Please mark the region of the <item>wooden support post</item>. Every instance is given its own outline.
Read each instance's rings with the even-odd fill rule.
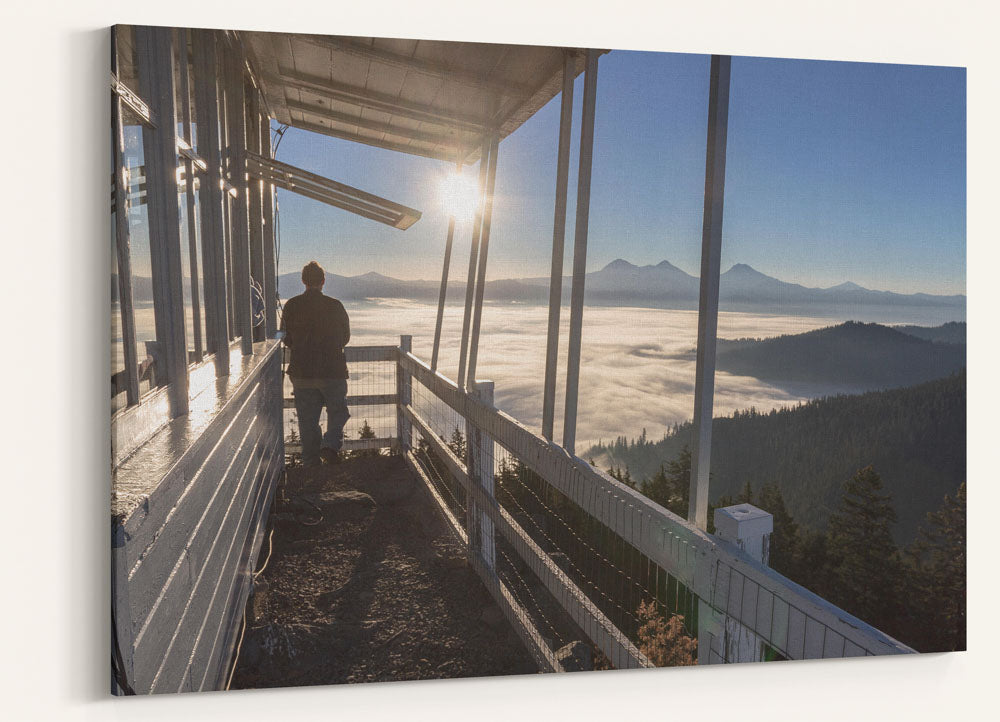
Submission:
[[[470,332],[478,256],[481,229],[483,204],[483,196],[485,192],[489,150],[489,137],[484,135],[481,151],[479,170],[479,183],[478,187],[479,199],[473,225],[473,230],[466,294],[460,350],[459,365],[457,382],[460,389],[465,389],[467,354]]]
[[[573,276],[570,315],[563,438],[563,446],[572,455],[575,451],[580,359],[582,340],[582,329],[589,219],[589,210],[597,87],[598,51],[590,49],[587,53],[581,128],[573,270]]]
[[[455,218],[453,214],[449,219],[441,282],[439,295],[439,299],[432,350],[431,367],[433,371],[437,371],[441,335],[442,333],[444,308],[446,297],[455,225]],[[457,163],[456,173],[461,173],[462,163]]]
[[[143,137],[154,311],[157,341],[162,352],[163,364],[155,370],[158,383],[167,380],[171,414],[174,418],[188,413],[188,386],[186,336],[184,317],[177,182],[176,177],[178,165],[175,90],[173,77],[174,55],[172,30],[168,28],[137,26],[135,32],[139,63],[140,94],[150,103],[157,123],[155,130],[144,129]]]
[[[274,204],[275,199],[273,183],[265,182],[262,187],[264,278],[263,283],[265,310],[265,333],[268,338],[273,338],[278,329],[277,319],[276,258],[276,234]],[[260,127],[261,154],[269,159],[273,157],[270,129],[270,118],[264,114]]]
[[[412,429],[410,420],[402,409],[410,405],[412,396],[412,380],[410,374],[404,370],[401,362],[397,362],[396,371],[397,426],[397,439],[400,453],[405,455],[410,449],[412,445]],[[401,358],[412,351],[412,335],[400,335],[399,353]]]
[[[264,234],[262,201],[263,197],[262,180],[251,176],[248,180],[249,235],[250,279],[261,291],[263,298],[264,268]],[[251,91],[248,97],[246,120],[248,149],[259,155],[261,150],[259,102],[256,93]],[[252,333],[254,341],[263,341],[265,337],[265,327],[263,323],[257,325],[257,319],[255,315],[252,320]]]
[[[688,520],[706,530],[710,472],[719,289],[727,133],[731,57],[713,55],[711,59],[707,140],[702,254],[700,288],[692,453]]]
[[[469,355],[468,372],[466,388],[473,388],[476,381],[475,377],[477,364],[485,286],[486,282],[485,278],[487,265],[494,193],[497,167],[499,137],[494,134],[489,147],[489,161],[487,187],[485,199],[485,206],[483,214],[474,309]]]
[[[228,376],[230,369],[228,299],[226,272],[225,213],[226,194],[222,187],[222,168],[220,132],[220,114],[217,73],[215,32],[208,30],[193,30],[193,52],[198,133],[197,150],[208,166],[201,176],[200,198],[202,237],[202,260],[204,278],[207,352],[214,354],[216,376]]]
[[[549,441],[553,441],[553,434],[562,288],[567,199],[572,122],[575,58],[568,51],[564,58],[560,127],[559,133],[553,235],[545,369],[543,393],[543,409],[542,436]]]
[[[245,81],[241,66],[232,59],[227,59],[227,119],[229,127],[229,147],[231,162],[230,181],[237,191],[233,204],[231,222],[232,232],[231,243],[233,286],[233,312],[236,331],[241,340],[241,350],[244,356],[251,355],[253,351],[252,316],[250,282],[249,200],[246,161],[247,132],[246,123]]]
[[[194,164],[190,158],[185,157],[184,162],[185,184],[185,194],[191,287],[190,289],[193,321],[193,339],[195,356],[199,361],[204,353],[201,318],[201,295],[198,250],[199,223],[196,209],[194,185],[195,177]],[[180,72],[180,94],[183,100],[181,111],[183,133],[185,141],[193,147],[192,136],[190,73],[188,61],[188,29],[177,29],[179,45],[178,65]]]
[[[112,93],[112,160],[114,179],[115,225],[118,295],[122,334],[123,354],[126,376],[126,403],[134,406],[139,400],[139,379],[131,272],[130,239],[128,219],[128,180],[124,163],[125,148],[122,121],[122,102],[118,94]]]

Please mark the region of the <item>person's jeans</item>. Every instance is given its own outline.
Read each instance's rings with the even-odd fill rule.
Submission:
[[[305,465],[318,464],[320,448],[329,448],[336,452],[343,447],[343,429],[350,416],[346,402],[347,386],[347,379],[329,379],[318,383],[311,381],[303,385],[297,385],[293,379],[293,393],[302,443],[302,460]],[[321,435],[319,419],[325,405],[327,414],[327,426],[326,433]]]

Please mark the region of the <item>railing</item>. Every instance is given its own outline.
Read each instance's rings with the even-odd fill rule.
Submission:
[[[350,451],[387,449],[396,447],[398,438],[397,421],[397,405],[398,395],[397,370],[399,350],[396,346],[374,346],[346,347],[345,353],[350,375],[347,403],[352,417],[345,428],[344,450]],[[287,429],[295,432],[298,425],[288,423],[295,408],[294,399],[291,395],[291,384],[285,379],[284,384],[284,404]],[[302,450],[296,437],[286,438],[286,453],[296,453]],[[320,422],[325,425],[325,415]]]
[[[703,531],[558,446],[542,439],[492,404],[493,384],[483,381],[467,392],[410,353],[407,336],[399,347],[350,348],[351,373],[363,383],[365,364],[393,362],[396,394],[376,394],[378,404],[396,403],[396,436],[383,444],[401,452],[425,485],[458,537],[467,545],[470,559],[502,610],[543,667],[556,670],[564,668],[553,647],[585,638],[616,668],[652,666],[638,646],[639,604],[652,603],[663,616],[680,615],[689,634],[697,639],[699,664],[774,659],[825,658],[907,653],[913,650],[775,572],[731,543]],[[349,398],[354,406],[365,406],[371,395],[365,387]]]

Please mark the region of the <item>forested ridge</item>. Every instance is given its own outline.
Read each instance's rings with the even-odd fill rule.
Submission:
[[[946,376],[965,367],[964,324],[946,324],[935,328],[913,327],[892,328],[884,325],[852,321],[803,333],[760,339],[718,340],[717,369],[734,374],[758,378],[778,383],[800,382],[850,385],[862,391],[907,386]],[[963,343],[952,342],[961,338]]]
[[[761,413],[753,408],[715,419],[713,427],[710,499],[714,501],[724,495],[735,496],[749,483],[754,489],[770,484],[780,490],[789,511],[798,523],[822,531],[837,507],[843,482],[859,469],[872,465],[878,472],[887,492],[893,496],[898,521],[892,529],[897,543],[910,544],[926,514],[937,509],[945,495],[954,495],[966,476],[966,376],[964,370],[952,376],[910,387],[814,400],[792,408]],[[662,465],[676,460],[693,439],[691,423],[674,426],[661,440],[648,440],[644,431],[637,439],[619,438],[610,443],[601,443],[582,453],[583,458],[594,458],[600,466],[618,468],[637,482],[654,477]]]

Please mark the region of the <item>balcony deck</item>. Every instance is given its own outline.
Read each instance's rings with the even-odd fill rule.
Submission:
[[[255,595],[249,606],[246,630],[231,688],[240,688],[459,677],[537,672],[537,666],[466,559],[466,554],[401,456],[364,456],[312,470],[289,466],[270,518],[273,547],[269,560],[257,578]],[[263,565],[267,550],[266,541],[260,556]]]

